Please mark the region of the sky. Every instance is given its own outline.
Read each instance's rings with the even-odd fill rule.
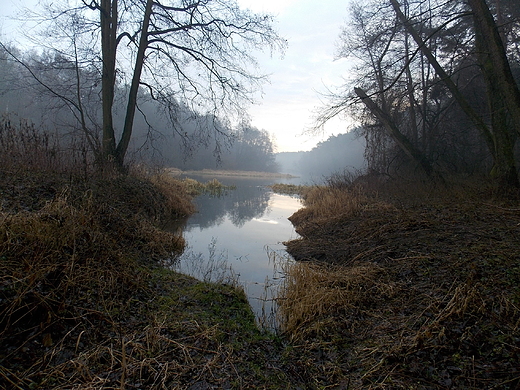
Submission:
[[[266,130],[274,136],[279,152],[286,151],[311,150],[318,142],[325,140],[328,136],[348,132],[350,124],[338,119],[331,121],[325,128],[324,132],[312,137],[305,131],[312,127],[314,114],[325,101],[323,94],[329,89],[342,84],[343,78],[348,76],[347,60],[334,60],[341,29],[346,24],[348,0],[239,0],[240,4],[256,12],[267,12],[275,16],[275,26],[279,34],[288,40],[288,47],[282,59],[278,53],[272,57],[265,55],[259,57],[261,69],[270,75],[270,83],[264,86],[262,95],[257,97],[257,103],[249,111],[254,126]]]
[[[316,111],[322,106],[325,100],[323,96],[326,91],[342,84],[343,77],[348,77],[347,59],[334,60],[341,28],[346,24],[348,1],[342,0],[237,0],[241,7],[248,8],[255,12],[266,12],[275,16],[275,27],[279,34],[289,42],[283,58],[280,53],[258,53],[260,72],[270,75],[269,81],[255,97],[256,103],[248,109],[253,126],[268,131],[274,139],[277,152],[291,152],[312,149],[318,142],[326,140],[329,136],[347,132],[351,126],[347,121],[335,119],[326,125],[323,132],[314,136],[305,131],[311,128]],[[9,17],[15,15],[18,10],[25,6],[33,6],[38,0],[2,0],[0,11],[0,33],[5,37],[13,30]]]

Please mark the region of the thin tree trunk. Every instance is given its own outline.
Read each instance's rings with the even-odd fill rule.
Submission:
[[[148,32],[151,14],[152,14],[153,0],[147,0],[144,17],[143,16],[142,28],[134,70],[128,100],[125,119],[122,136],[116,151],[117,162],[120,167],[122,167],[124,162],[124,158],[126,154],[131,137],[137,102],[137,98],[144,61],[146,49],[148,48]]]
[[[102,61],[103,63],[102,72],[102,133],[103,141],[102,146],[103,164],[109,163],[114,158],[115,150],[115,139],[112,110],[114,101],[116,54],[116,41],[118,13],[117,6],[117,0],[101,0],[100,18],[102,53]]]
[[[419,136],[418,135],[418,127],[416,111],[415,110],[417,105],[415,100],[414,91],[413,80],[410,68],[409,43],[407,34],[405,38],[405,52],[406,70],[405,70],[407,86],[407,91],[409,103],[410,123],[410,128],[412,136],[412,140],[415,145],[418,145]]]

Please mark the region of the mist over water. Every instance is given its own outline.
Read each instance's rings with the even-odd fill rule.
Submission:
[[[189,219],[184,229],[184,235],[188,246],[175,269],[205,281],[230,282],[234,279],[244,287],[252,308],[260,323],[275,310],[272,299],[278,283],[284,277],[279,267],[281,262],[289,261],[289,257],[282,242],[298,237],[288,217],[303,206],[298,198],[274,193],[266,186],[275,182],[298,183],[298,179],[268,179],[218,178],[224,185],[236,185],[236,190],[230,190],[222,197],[213,197],[209,195],[201,195],[195,199],[198,212]],[[209,179],[196,177],[201,182]]]
[[[276,162],[281,170],[279,171],[299,176],[302,183],[309,184],[322,184],[326,178],[334,174],[348,172],[355,174],[366,169],[366,163],[364,155],[366,143],[364,139],[355,130],[347,133],[331,136],[326,140],[316,145],[312,150],[304,152],[284,152],[276,154]]]

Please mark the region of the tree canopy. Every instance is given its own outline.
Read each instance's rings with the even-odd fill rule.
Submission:
[[[520,63],[519,39],[520,15],[516,2],[508,0],[471,0],[464,2],[449,0],[371,0],[351,3],[349,22],[342,32],[338,56],[351,59],[356,63],[353,75],[346,84],[330,96],[330,104],[318,118],[318,125],[339,114],[347,112],[362,124],[367,142],[367,158],[370,169],[391,174],[405,167],[421,170],[432,177],[440,174],[489,172],[499,185],[518,187],[518,146],[520,99],[518,86]]]

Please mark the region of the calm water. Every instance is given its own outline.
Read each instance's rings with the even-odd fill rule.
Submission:
[[[302,207],[300,200],[291,196],[275,194],[266,186],[275,182],[291,182],[290,179],[262,179],[218,178],[223,184],[236,186],[236,190],[231,190],[225,195],[217,198],[206,195],[199,196],[195,200],[198,212],[189,219],[184,230],[184,236],[188,243],[188,247],[176,267],[179,271],[206,281],[228,282],[235,277],[244,288],[250,303],[260,323],[267,327],[274,327],[273,315],[275,308],[272,298],[278,284],[283,277],[283,262],[290,261],[282,242],[296,238],[293,226],[287,218]],[[195,177],[197,180],[205,182],[209,178]]]

